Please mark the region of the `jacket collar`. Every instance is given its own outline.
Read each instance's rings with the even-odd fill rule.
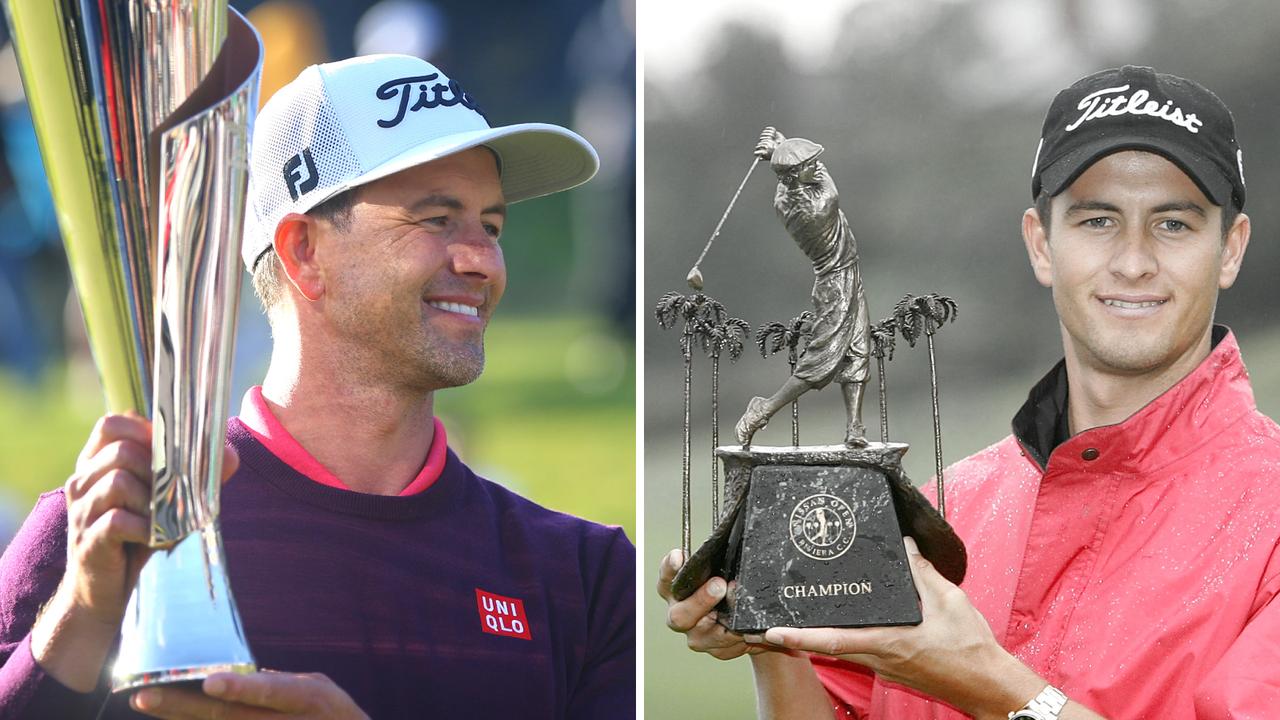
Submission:
[[[1121,423],[1094,428],[1069,437],[1067,415],[1068,381],[1065,361],[1061,361],[1031,389],[1027,400],[1013,418],[1013,432],[1020,445],[1041,470],[1071,468],[1093,472],[1138,472],[1156,469],[1195,450],[1203,442],[1256,408],[1251,388],[1235,337],[1227,327],[1215,324],[1212,333],[1213,348],[1207,358],[1186,377]]]

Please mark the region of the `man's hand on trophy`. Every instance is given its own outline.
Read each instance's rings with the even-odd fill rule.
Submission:
[[[920,598],[923,622],[916,626],[853,628],[772,628],[764,634],[767,641],[792,650],[803,650],[834,656],[869,667],[886,680],[910,687],[979,717],[1004,716],[1041,690],[1046,683],[998,644],[987,623],[960,588],[941,576],[908,536],[905,543],[917,592]]]
[[[151,449],[151,424],[135,414],[104,416],[98,420],[77,460],[75,471],[64,486],[68,520],[68,563],[63,585],[77,606],[104,625],[118,626],[123,615],[129,591],[149,553],[147,548]],[[127,543],[142,543],[142,547],[131,548]]]
[[[150,552],[146,545],[148,538],[151,474],[151,424],[135,414],[103,416],[95,426],[64,489],[67,505],[67,566],[59,586],[32,629],[32,652],[40,667],[63,684],[82,693],[93,689],[120,628],[128,597]],[[238,457],[228,448],[223,463],[224,482],[238,468]]]
[[[778,143],[785,139],[781,133],[771,126],[764,128],[754,150],[754,154],[761,159],[767,161],[771,159],[772,154]]]
[[[716,577],[710,579],[684,601],[675,601],[670,587],[684,560],[682,551],[674,549],[661,560],[657,589],[658,593],[668,604],[667,626],[672,630],[685,634],[689,648],[697,652],[704,652],[722,660],[727,660],[746,654],[754,654],[781,649],[758,643],[750,643],[742,636],[734,633],[718,622],[718,616],[715,607],[728,593],[731,589],[724,579]]]
[[[244,675],[229,673],[214,674],[203,681],[203,692],[171,686],[146,688],[135,693],[130,701],[133,708],[148,715],[166,720],[259,720],[263,718],[294,718],[310,720],[370,720],[348,694],[325,675],[316,673],[302,674],[263,671]]]
[[[76,605],[100,622],[118,628],[129,594],[151,550],[146,546],[150,521],[151,453],[152,428],[149,421],[132,413],[104,416],[98,421],[78,459],[75,471],[64,486],[68,512],[68,565],[63,581]],[[227,447],[224,454],[223,477],[224,483],[238,467],[238,457]]]

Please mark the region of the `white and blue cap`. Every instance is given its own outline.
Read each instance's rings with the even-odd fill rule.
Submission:
[[[532,122],[492,128],[474,97],[435,66],[414,56],[383,54],[306,67],[297,78],[274,94],[256,117],[251,148],[250,173],[242,256],[249,270],[271,246],[278,223],[288,213],[302,213],[343,192],[418,165],[474,147],[485,146],[497,154],[505,200],[512,203],[565,190],[584,183],[596,173],[600,162],[594,148],[576,133],[555,125]]]

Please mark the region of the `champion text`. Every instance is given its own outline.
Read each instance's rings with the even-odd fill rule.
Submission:
[[[837,596],[869,594],[873,592],[873,585],[867,581],[861,581],[852,583],[836,583],[797,585],[787,585],[781,586],[782,597],[790,599],[799,598]]]

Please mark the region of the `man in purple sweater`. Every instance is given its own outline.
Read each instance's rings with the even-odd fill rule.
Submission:
[[[447,447],[444,429],[433,413],[433,392],[473,381],[483,368],[483,331],[504,290],[506,275],[499,240],[509,203],[574,187],[592,177],[599,163],[589,143],[566,129],[539,123],[491,128],[472,97],[432,65],[416,58],[382,55],[310,67],[262,108],[255,127],[244,256],[272,325],[275,347],[266,380],[246,395],[239,417],[230,420],[221,523],[232,586],[257,663],[273,672],[212,676],[198,689],[163,687],[108,698],[103,676],[143,554],[150,476],[150,427],[138,416],[106,416],[96,426],[65,488],[43,495],[0,564],[0,718],[64,719],[117,718],[347,718],[501,717],[580,718],[629,716],[634,709],[634,548],[619,528],[608,528],[545,509],[473,474]]]

